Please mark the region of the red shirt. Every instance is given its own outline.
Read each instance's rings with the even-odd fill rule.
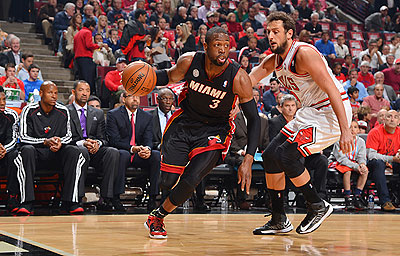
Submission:
[[[336,78],[339,82],[344,83],[346,80],[345,75],[342,73],[339,74],[341,75],[335,75]]]
[[[230,33],[234,33],[243,31],[243,29],[240,23],[236,22],[226,22],[226,23],[228,27],[228,29]]]
[[[100,48],[100,46],[96,44],[93,43],[92,32],[91,30],[85,27],[84,26],[74,37],[74,46],[75,58],[82,57],[86,57],[93,58],[93,51]]]
[[[363,75],[360,70],[360,73],[359,71],[358,76],[357,81],[362,82],[365,87],[366,88],[374,84],[375,84],[374,78],[372,74],[368,72],[366,75]]]
[[[120,71],[116,70],[114,70],[108,72],[105,78],[105,86],[111,91],[118,91],[118,88],[121,84],[122,86],[121,80],[122,78],[120,74]]]
[[[173,32],[171,31],[169,31],[165,30],[164,33],[163,37],[164,37],[168,39],[168,48],[172,48],[171,43],[173,41],[175,41],[175,37]]]
[[[24,84],[20,79],[16,78],[18,86],[20,87],[18,88],[22,90],[21,91],[25,92],[24,88]],[[4,77],[0,77],[0,86],[3,86],[4,82],[8,79],[7,78],[6,76],[2,76]],[[15,84],[8,84],[3,87],[8,88],[10,88],[17,89],[17,85]]]
[[[366,147],[369,148],[375,149],[378,153],[383,155],[394,156],[400,148],[400,128],[397,127],[394,133],[394,134],[387,133],[384,127],[384,125],[378,125],[378,126],[372,129],[369,133],[367,137]]]
[[[400,72],[399,74],[395,74],[394,67],[392,68],[388,68],[384,70],[383,71],[385,79],[384,80],[384,84],[391,85],[396,92],[400,90]],[[397,65],[399,64],[394,64]]]

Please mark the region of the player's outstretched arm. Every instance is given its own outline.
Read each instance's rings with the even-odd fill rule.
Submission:
[[[328,96],[331,103],[333,109],[338,119],[339,124],[341,132],[341,136],[339,142],[341,150],[345,153],[351,152],[353,145],[353,141],[347,118],[342,99],[339,91],[335,85],[334,82],[328,72],[320,54],[313,49],[309,47],[301,47],[298,51],[297,55],[296,64],[296,71],[301,74],[308,73],[317,84]]]
[[[157,70],[156,69],[156,73],[157,79],[156,86],[164,86],[170,83],[176,83],[184,79],[184,77],[192,61],[195,54],[194,52],[190,52],[182,55],[177,61],[176,65],[169,69]]]
[[[258,113],[256,104],[254,100],[252,92],[252,88],[248,74],[242,69],[239,69],[238,73],[235,78],[233,86],[235,94],[239,96],[239,102],[244,114],[247,119],[247,131],[248,137],[246,154],[243,161],[238,170],[238,183],[241,183],[241,187],[242,191],[246,188],[246,192],[249,194],[251,182],[251,169],[258,142],[260,136],[261,122]]]
[[[259,65],[253,68],[249,75],[250,77],[252,87],[255,87],[259,81],[266,77],[274,71],[274,68],[275,54],[270,54],[272,55],[267,56]]]

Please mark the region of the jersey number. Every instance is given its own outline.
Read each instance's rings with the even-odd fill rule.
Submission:
[[[281,76],[278,78],[279,80],[284,86],[285,87],[289,90],[294,91],[299,91],[299,89],[295,82],[294,81],[291,77]]]
[[[209,107],[213,109],[217,108],[219,104],[221,101],[219,100],[214,99],[213,101],[212,99],[213,104],[210,104]]]

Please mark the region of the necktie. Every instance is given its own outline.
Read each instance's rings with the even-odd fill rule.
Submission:
[[[131,146],[135,146],[135,126],[134,113],[132,113],[131,118],[132,134],[130,144]],[[133,153],[131,157],[131,162],[133,161],[134,155]]]
[[[84,111],[85,111],[83,107],[82,109],[81,107],[80,112],[81,110],[80,121],[83,137],[86,138],[87,138],[86,123],[86,117]]]
[[[167,123],[169,119],[167,113],[164,114],[166,119],[166,123]]]

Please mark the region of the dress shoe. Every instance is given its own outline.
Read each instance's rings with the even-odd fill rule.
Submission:
[[[115,211],[118,212],[119,212],[123,213],[127,211],[127,210],[123,205],[119,198],[113,198],[112,201],[112,206],[113,206]]]
[[[211,210],[210,206],[209,206],[203,202],[199,203],[196,203],[194,209],[196,212],[200,212],[202,213],[206,212],[210,212]]]
[[[113,211],[113,205],[110,198],[100,198],[97,204],[97,210],[102,211]]]
[[[389,202],[385,202],[381,207],[382,210],[385,211],[392,211],[396,210],[395,206],[391,203],[393,202],[387,201]]]

